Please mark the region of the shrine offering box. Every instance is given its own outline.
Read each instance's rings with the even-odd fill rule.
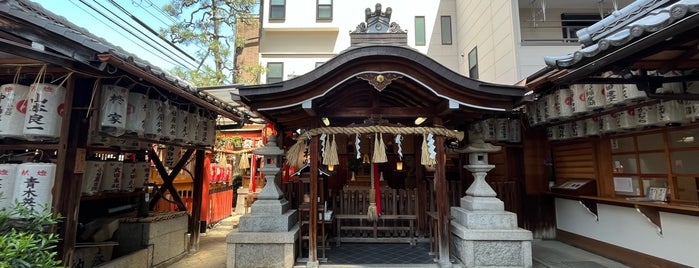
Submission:
[[[589,179],[575,179],[573,180],[568,180],[562,183],[555,185],[551,187],[551,192],[559,194],[573,195],[577,195],[596,196],[597,192],[596,181]]]

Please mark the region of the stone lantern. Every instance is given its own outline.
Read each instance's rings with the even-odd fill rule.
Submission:
[[[283,193],[275,182],[275,176],[279,173],[281,157],[285,152],[278,147],[274,136],[269,136],[267,145],[252,152],[263,157],[263,166],[258,170],[263,173],[267,182],[258,195],[258,199],[251,205],[251,212],[240,217],[239,227],[227,235],[227,262],[226,267],[290,267],[294,265],[295,242],[298,234],[297,211],[289,209],[290,203],[283,197]],[[264,252],[264,258],[259,254]]]
[[[504,210],[504,203],[498,199],[496,193],[485,180],[486,174],[496,166],[488,163],[488,153],[500,151],[502,147],[483,142],[482,129],[476,123],[469,127],[469,146],[458,152],[468,154],[469,163],[463,167],[473,173],[474,181],[461,199],[460,206],[451,208],[452,223],[451,227],[452,253],[465,267],[532,267],[531,241],[533,237],[531,232],[518,227],[516,214]]]

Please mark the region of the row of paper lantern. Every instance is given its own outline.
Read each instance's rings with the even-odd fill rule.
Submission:
[[[131,192],[139,190],[146,186],[149,180],[151,167],[149,162],[144,161],[136,162],[126,162],[114,160],[105,161],[99,160],[88,160],[86,163],[86,170],[83,178],[81,187],[83,195],[93,195],[99,192]]]
[[[232,164],[225,164],[225,165],[217,163],[212,163],[210,166],[210,184],[225,183],[230,183],[232,174]]]
[[[39,163],[27,162],[22,164],[8,163],[0,164],[0,210],[5,209],[11,209],[17,201],[24,205],[28,208],[37,211],[41,211],[46,207],[50,207],[52,202],[52,190],[55,180],[56,164],[52,163]]]
[[[491,142],[506,142],[517,143],[521,142],[521,123],[519,118],[488,118],[475,122],[475,127],[479,129],[483,135],[483,140]]]
[[[100,114],[98,130],[113,137],[130,136],[144,137],[156,140],[165,140],[191,144],[211,146],[215,141],[215,119],[204,115],[204,109],[199,107],[190,110],[189,105],[177,105],[169,101],[164,102],[157,98],[150,98],[145,94],[114,85],[103,85],[102,89]],[[108,139],[108,137],[100,137],[97,139]]]
[[[36,141],[50,141],[58,139],[60,135],[66,90],[64,87],[56,85],[44,83],[34,83],[29,86],[18,84],[7,84],[0,86],[0,138],[9,138]]]
[[[640,90],[633,84],[575,84],[567,88],[561,88],[556,90],[552,93],[541,97],[527,106],[527,116],[530,125],[536,125],[548,123],[554,121],[561,120],[614,106],[621,106],[646,99],[646,93]]]
[[[583,120],[579,120],[548,127],[547,130],[547,137],[551,140],[564,140],[568,139],[602,135],[603,134],[620,132],[655,126],[662,126],[670,124],[681,124],[696,120],[699,116],[699,101],[669,100],[653,104],[631,108],[621,111],[588,118]]]

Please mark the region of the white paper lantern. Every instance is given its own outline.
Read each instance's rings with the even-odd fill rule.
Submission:
[[[548,121],[555,120],[556,120],[560,118],[560,113],[559,109],[560,107],[557,103],[557,101],[556,94],[549,94],[544,97],[545,103],[546,101],[545,117],[546,117]]]
[[[136,169],[135,167],[136,175],[134,185],[135,189],[141,189],[145,187],[149,180],[151,170],[150,163],[145,161],[140,161],[135,163]]]
[[[189,117],[189,113],[185,107],[185,109],[181,108],[177,110],[177,118],[175,142],[176,141],[187,143],[188,141],[188,134],[189,128],[188,130],[189,122],[188,124]]]
[[[638,101],[646,99],[647,95],[646,95],[645,91],[638,90],[638,87],[634,84],[623,84],[622,87],[624,102],[631,102]]]
[[[142,93],[132,91],[128,93],[128,101],[126,119],[126,134],[140,137],[144,137],[145,127],[145,122],[148,110],[148,104],[147,106],[148,99],[146,95]]]
[[[50,163],[23,163],[18,165],[15,184],[14,199],[17,199],[21,203],[32,210],[39,211],[46,207],[51,207],[53,198],[52,193],[52,189],[54,185],[55,178],[56,164]]]
[[[542,97],[536,100],[536,108],[538,120],[541,123],[545,123],[550,119],[546,116],[548,115],[545,97],[542,96]]]
[[[29,86],[14,84],[6,84],[1,86],[0,87],[0,138],[7,138],[24,139],[23,128],[27,105],[26,101],[29,90]]]
[[[645,127],[649,126],[653,126],[659,124],[658,114],[658,110],[656,105],[646,105],[648,106],[643,106],[635,108],[636,119],[637,121],[637,126]]]
[[[509,139],[509,119],[507,118],[498,118],[494,120],[496,125],[495,132],[496,140],[501,141],[508,141]]]
[[[682,123],[687,121],[685,114],[684,104],[683,100],[667,100],[661,102],[657,104],[659,122],[662,123],[667,124]]]
[[[212,146],[215,144],[216,140],[216,119],[214,118],[209,118],[208,121],[209,123],[206,125],[208,126],[207,133],[208,133],[207,137],[207,141],[206,145]]]
[[[179,114],[179,109],[173,104],[167,101],[164,105],[164,119],[163,132],[162,139],[167,140],[175,140],[177,136],[177,126],[178,120],[177,118]]]
[[[106,161],[104,165],[104,170],[102,182],[100,184],[100,190],[102,191],[113,192],[120,191],[123,177],[123,162],[117,161],[111,160],[113,161]]]
[[[603,114],[600,118],[601,125],[600,132],[605,133],[611,133],[616,132],[620,130],[618,118],[618,113],[612,113],[608,114]]]
[[[62,120],[62,116],[65,108],[64,103],[66,88],[55,85],[43,83],[31,84],[27,98],[27,104],[23,130],[23,134],[26,139],[34,141],[45,141],[56,140],[60,135]]]
[[[699,101],[687,101],[686,105],[688,113],[688,119],[692,121],[698,118],[699,118]]]
[[[534,102],[527,104],[525,107],[525,114],[527,119],[530,126],[535,126],[539,124],[538,118],[536,114],[536,106],[535,102]]]
[[[127,113],[129,94],[129,92],[127,88],[114,85],[103,85],[101,94],[100,118],[99,123],[101,131],[113,136],[120,136],[124,134],[126,129]]]
[[[600,135],[600,122],[599,117],[596,116],[585,119],[585,135],[589,137],[590,136],[596,136]]]
[[[5,209],[10,209],[14,207],[14,200],[15,182],[19,164],[0,164],[0,210]]]
[[[87,160],[86,165],[85,173],[83,176],[81,189],[83,195],[93,195],[100,191],[100,184],[102,181],[104,170],[105,162],[97,160]]]
[[[632,129],[636,128],[638,124],[637,122],[635,109],[631,108],[627,109],[618,113],[618,117],[619,127],[623,129]]]
[[[121,186],[121,191],[130,192],[134,191],[136,187],[137,170],[137,166],[136,163],[132,162],[127,162],[123,163],[123,172]]]
[[[661,87],[661,88],[656,89],[656,93],[661,94],[680,94],[684,92],[684,87],[682,82],[673,82],[671,83],[663,83]],[[677,77],[682,76],[682,73],[678,71],[670,71],[662,75],[664,77]]]
[[[179,154],[181,150],[181,147],[172,145],[167,145],[165,149],[165,153],[163,161],[163,163],[166,167],[170,167],[171,168],[175,166],[179,159]]]
[[[573,114],[573,98],[572,91],[568,88],[562,88],[555,91],[556,96],[556,101],[560,118],[570,118]]]
[[[585,84],[586,92],[585,90],[586,100],[586,105],[589,110],[595,110],[600,109],[606,106],[605,89],[603,85],[599,84]]]
[[[197,110],[195,109],[194,111],[188,112],[188,119],[187,124],[188,122],[187,131],[187,136],[186,140],[188,140],[188,142],[193,144],[197,144],[197,134],[198,130],[199,116]]]
[[[604,94],[606,99],[606,105],[604,106],[612,106],[621,104],[624,101],[623,88],[621,84],[606,84],[602,86],[604,86],[605,90]]]
[[[571,134],[572,138],[581,138],[585,136],[586,125],[585,124],[585,120],[578,120],[571,123]]]
[[[147,111],[145,122],[144,136],[150,139],[157,140],[161,139],[163,134],[164,120],[165,115],[164,110],[163,104],[158,98],[152,98],[147,101]]]
[[[564,123],[557,126],[558,128],[559,139],[562,140],[567,140],[572,138],[572,130],[571,123]]]
[[[584,84],[575,84],[570,86],[572,93],[572,113],[575,115],[583,114],[588,112],[587,104],[586,99],[586,89]]]
[[[519,119],[509,119],[509,130],[508,141],[510,142],[517,143],[521,142],[521,123]]]

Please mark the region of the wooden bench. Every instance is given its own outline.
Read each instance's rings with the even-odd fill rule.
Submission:
[[[417,215],[381,215],[377,221],[371,222],[367,221],[367,215],[361,215],[339,214],[335,215],[336,229],[336,235],[335,239],[338,246],[343,242],[376,243],[409,243],[412,245],[416,245],[416,239],[414,235],[414,228]],[[343,231],[369,231],[370,236],[363,232],[359,232],[359,236],[342,236]],[[393,233],[402,232],[406,235],[400,235],[380,236],[380,231],[386,231],[386,233]],[[408,226],[402,226],[398,223],[402,221],[409,222]],[[343,225],[348,220],[353,220],[351,225]]]
[[[371,199],[368,194],[369,190],[344,190],[335,196],[334,210],[336,213],[334,218],[335,222],[335,239],[337,246],[344,242],[371,243],[409,243],[414,246],[417,240],[416,233],[417,220],[415,190],[399,190],[387,188],[381,190],[381,196],[382,214],[376,222],[368,222],[367,209]]]

